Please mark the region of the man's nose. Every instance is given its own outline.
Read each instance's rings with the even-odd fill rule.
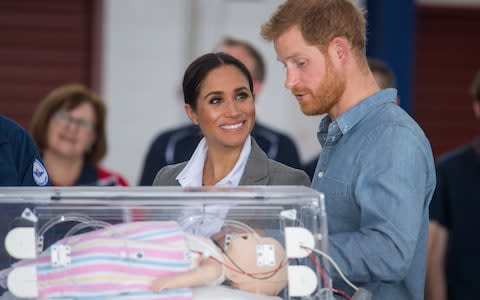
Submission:
[[[284,84],[287,89],[291,90],[296,85],[298,81],[298,77],[293,71],[289,70],[287,70],[285,82]]]

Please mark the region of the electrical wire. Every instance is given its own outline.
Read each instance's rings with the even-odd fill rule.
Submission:
[[[224,221],[224,225],[235,227],[239,229],[243,230],[247,233],[251,233],[254,234],[255,237],[259,237],[258,236],[255,230],[251,227],[245,223],[235,220],[225,219]]]
[[[322,268],[318,258],[314,253],[311,253],[310,256],[315,265],[316,269],[320,275],[324,284],[326,288],[337,294],[341,295],[343,297],[348,300],[352,300],[352,297],[347,293],[341,289],[333,288],[330,283],[328,277],[323,268]]]
[[[247,272],[245,271],[235,263],[232,259],[228,257],[234,266],[235,267],[232,267],[228,265],[216,258],[212,256],[207,257],[213,260],[223,266],[234,272],[245,275],[252,278],[253,279],[261,280],[265,280],[270,278],[274,276],[279,270],[285,266],[285,262],[281,262],[275,269],[269,271],[257,272]],[[204,253],[199,251],[191,251],[200,255],[204,255]],[[266,275],[262,277],[258,277],[261,275]]]
[[[232,263],[233,267],[230,266],[220,261],[214,257],[210,256],[210,258],[226,267],[227,268],[233,271],[247,276],[253,279],[260,280],[265,280],[270,278],[274,276],[281,269],[285,266],[285,257],[282,258],[278,266],[274,269],[269,271],[261,272],[247,272],[240,267],[225,251],[218,243],[218,241],[212,240],[215,245],[219,248],[227,259]],[[258,239],[259,237],[255,230],[247,224],[236,220],[226,219],[224,221],[224,226],[230,226],[238,229],[245,232],[253,235],[253,238]]]
[[[312,251],[315,253],[320,255],[329,261],[334,267],[344,282],[348,284],[350,287],[356,291],[358,291],[359,288],[349,281],[335,262],[331,257],[322,251],[320,250],[304,246],[299,246],[301,247],[308,250]]]
[[[40,229],[38,233],[39,236],[43,236],[49,229],[57,224],[64,222],[71,221],[82,223],[88,223],[91,221],[95,221],[94,219],[86,215],[80,214],[63,214],[65,215],[60,215],[53,218],[46,222]]]
[[[86,228],[100,229],[110,227],[111,225],[110,223],[102,221],[92,220],[93,221],[88,221],[88,223],[79,223],[72,227],[65,235],[65,237],[69,237],[76,234],[82,230]]]
[[[243,274],[253,279],[261,280],[265,280],[270,278],[274,276],[278,271],[284,267],[285,263],[284,261],[285,257],[284,256],[278,266],[274,269],[269,271],[261,272],[247,272],[240,267],[228,254],[224,252],[224,254],[231,263],[233,264],[234,268],[231,267],[223,263],[222,264],[226,267],[238,273]],[[266,275],[262,277],[257,276],[260,275]],[[216,260],[215,258],[212,259]]]
[[[352,297],[349,295],[344,291],[339,289],[332,288],[331,290],[335,293],[340,295],[346,299],[348,300],[352,300]]]
[[[332,288],[327,275],[321,266],[317,256],[316,256],[312,253],[311,252],[310,256],[318,272],[319,273],[324,285],[329,289],[333,289]]]

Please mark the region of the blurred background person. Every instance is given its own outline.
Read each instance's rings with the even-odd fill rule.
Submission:
[[[47,169],[49,173],[52,185],[64,186],[89,185],[107,186],[116,185],[126,186],[128,182],[120,175],[101,167],[100,163],[107,151],[107,144],[105,130],[106,108],[103,101],[95,94],[84,86],[79,84],[68,84],[59,87],[50,92],[39,104],[33,115],[31,126],[32,135],[44,160]]]
[[[381,89],[392,88],[397,88],[396,77],[394,73],[390,67],[383,61],[379,59],[370,56],[367,60],[370,69],[374,78],[378,85]],[[400,104],[399,96],[395,101]]]
[[[370,69],[374,78],[380,89],[396,88],[396,77],[392,69],[383,61],[377,58],[373,57],[368,57],[367,62]]]
[[[12,120],[4,116],[0,115],[0,186],[45,186],[49,184],[49,177],[35,144],[31,137],[22,127]]]
[[[49,177],[33,140],[25,129],[9,118],[0,115],[0,187],[9,186],[45,186],[49,185]],[[3,240],[11,228],[12,216],[16,216],[20,215],[26,205],[10,204],[3,203],[0,212],[0,218],[2,221],[0,224],[0,235]],[[0,269],[7,268],[14,260],[8,255],[3,243],[0,244]],[[0,287],[0,296],[5,290]]]
[[[392,88],[396,88],[396,79],[395,75],[390,67],[386,63],[379,59],[371,57],[370,56],[367,60],[369,67],[376,82],[381,89]],[[315,156],[312,160],[308,161],[304,166],[304,170],[310,177],[312,180],[318,160],[318,156]],[[397,95],[396,102],[398,104],[400,103],[400,99]]]
[[[480,223],[477,218],[480,210],[479,194],[477,190],[480,179],[480,137],[476,137],[470,144],[454,150],[439,157],[436,164],[437,180],[437,186],[430,207],[430,218],[429,253],[427,267],[427,274],[425,295],[427,300],[439,300],[478,299],[480,292],[480,280],[477,271],[480,267],[480,240],[478,230]],[[480,121],[480,71],[478,71],[472,85],[472,92],[473,96],[472,107],[476,119]]]
[[[145,159],[140,181],[139,185],[151,185],[156,174],[161,168],[167,165],[187,161],[191,156],[200,139],[199,128],[194,123],[180,127],[165,131],[159,134],[151,144]],[[260,147],[267,155],[270,158],[294,168],[301,168],[301,164],[299,154],[295,143],[290,137],[283,133],[261,124],[257,120],[251,134],[255,139]],[[266,75],[266,67],[264,59],[258,50],[249,43],[242,40],[226,37],[217,44],[216,50],[229,54],[241,61],[247,68],[252,76],[254,93],[257,98],[262,91]]]

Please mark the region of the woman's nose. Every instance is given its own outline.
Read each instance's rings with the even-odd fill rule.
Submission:
[[[67,129],[70,131],[77,131],[79,126],[77,126],[79,125],[73,122],[66,122],[65,127]]]
[[[229,101],[227,104],[227,114],[230,116],[234,116],[238,115],[239,111],[238,103],[234,100],[233,101]]]

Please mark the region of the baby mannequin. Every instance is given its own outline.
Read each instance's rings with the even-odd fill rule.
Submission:
[[[220,284],[225,279],[229,280],[232,286],[245,291],[266,295],[277,295],[287,284],[286,257],[283,247],[275,239],[260,237],[254,233],[241,234],[232,239],[225,253],[209,239],[185,233],[181,227],[175,222],[154,221],[144,222],[124,223],[62,239],[34,259],[20,261],[11,268],[0,273],[0,277],[8,277],[8,286],[10,291],[20,297],[30,297],[40,299],[59,297],[81,299],[82,297],[107,298],[121,296],[150,299],[154,295],[170,298],[192,299],[191,287]],[[33,272],[34,277],[16,276],[19,270],[27,270]],[[30,294],[25,290],[25,285],[37,287]]]
[[[288,281],[287,272],[287,263],[286,254],[280,243],[274,239],[269,237],[259,237],[258,235],[249,233],[250,234],[242,234],[231,242],[226,252],[227,258],[226,263],[232,267],[228,269],[226,276],[230,281],[232,286],[245,291],[266,295],[278,295],[285,287]],[[244,272],[237,272],[239,268]]]
[[[284,249],[279,242],[274,239],[266,237],[260,237],[254,233],[243,233],[234,238],[222,254],[223,262],[220,262],[217,258],[203,254],[199,265],[193,270],[176,275],[157,279],[152,282],[152,290],[159,291],[166,289],[192,287],[208,284],[224,276],[231,284],[231,286],[242,290],[258,294],[269,295],[277,295],[287,284],[286,258]]]

